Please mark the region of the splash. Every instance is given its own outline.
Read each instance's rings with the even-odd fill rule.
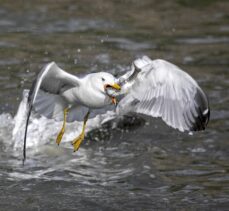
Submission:
[[[23,92],[22,99],[20,103],[15,117],[13,117],[8,113],[0,115],[0,120],[2,123],[0,127],[0,131],[2,135],[4,144],[13,146],[14,150],[21,149],[23,146],[23,142],[25,127],[26,118],[28,109],[27,106],[28,94],[29,90],[24,90]],[[32,113],[29,124],[28,128],[27,143],[27,148],[44,145],[53,141],[55,142],[55,139],[62,125],[62,122],[57,122],[51,119],[46,118],[38,115],[34,113]],[[99,128],[104,123],[116,117],[115,111],[107,111],[106,113],[97,115],[93,118],[88,120],[87,128],[86,133],[96,128]],[[71,142],[74,138],[80,134],[82,127],[82,122],[75,121],[71,123],[67,123],[66,127],[66,131],[63,138],[62,142]]]

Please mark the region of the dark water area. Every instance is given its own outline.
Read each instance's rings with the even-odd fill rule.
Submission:
[[[229,108],[229,1],[203,0],[177,0],[169,1],[147,0],[137,1],[133,0],[113,1],[96,0],[90,1],[53,1],[49,0],[35,1],[0,1],[0,151],[0,210],[200,210],[228,210],[229,204]],[[160,120],[138,115],[131,115],[101,124],[94,123],[95,129],[89,132],[79,152],[73,153],[70,142],[75,133],[75,125],[69,125],[69,140],[57,147],[55,143],[55,137],[60,127],[57,123],[43,119],[32,118],[33,131],[30,130],[27,164],[22,168],[22,147],[16,147],[12,134],[15,123],[15,116],[24,89],[28,89],[36,74],[44,64],[54,61],[68,72],[81,75],[102,70],[119,75],[125,71],[134,59],[145,54],[153,59],[160,58],[172,62],[188,72],[199,84],[208,96],[211,109],[211,119],[206,130],[192,135],[184,134],[170,128]]]

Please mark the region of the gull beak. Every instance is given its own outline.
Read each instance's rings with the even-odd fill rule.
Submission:
[[[104,87],[104,89],[109,88],[109,87],[117,90],[120,91],[121,89],[120,85],[119,85],[116,83],[112,84],[114,85],[109,84],[105,84]]]
[[[118,91],[122,90],[121,89],[121,86],[119,84],[115,83],[114,84],[110,85],[112,84],[105,84],[104,87],[105,92],[107,88],[112,88]],[[110,96],[112,104],[114,104],[116,107],[117,103],[117,99],[113,96],[111,98]]]
[[[119,91],[121,90],[121,89],[120,85],[119,85],[116,83],[115,83],[112,85],[110,86]]]

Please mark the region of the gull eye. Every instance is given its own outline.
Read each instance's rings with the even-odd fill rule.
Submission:
[[[105,79],[102,77],[103,78],[101,78],[104,83]]]

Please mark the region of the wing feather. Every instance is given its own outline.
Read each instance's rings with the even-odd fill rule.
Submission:
[[[61,102],[61,98],[58,94],[62,91],[72,87],[80,85],[80,81],[77,77],[66,72],[57,66],[55,62],[51,62],[45,66],[38,74],[36,78],[33,83],[29,93],[27,105],[28,109],[24,136],[23,161],[23,165],[26,158],[26,142],[28,125],[31,112],[35,104],[39,112],[48,117],[53,115],[56,116],[58,109],[62,108],[64,103]],[[38,102],[36,102],[39,91],[44,91],[40,94],[44,94],[46,92],[53,95],[48,101],[47,99],[47,95],[45,99],[44,95],[39,97]],[[40,103],[39,101],[40,98]]]
[[[125,77],[125,82],[123,85],[125,91],[124,96],[119,103],[117,109],[117,113],[135,112],[157,117],[161,117],[168,125],[181,131],[192,131],[205,129],[208,122],[210,113],[209,104],[206,96],[193,78],[176,66],[164,60],[152,60],[145,56],[134,61],[132,67],[131,71],[130,71],[124,75],[132,78]],[[136,77],[131,77],[133,75]]]
[[[45,66],[44,67],[39,73],[34,81],[29,94],[29,103],[32,104],[35,102],[39,89],[54,94],[58,94],[64,89],[67,87],[70,88],[79,85],[80,81],[77,77],[73,75],[66,72],[57,66],[55,62],[51,62]]]

